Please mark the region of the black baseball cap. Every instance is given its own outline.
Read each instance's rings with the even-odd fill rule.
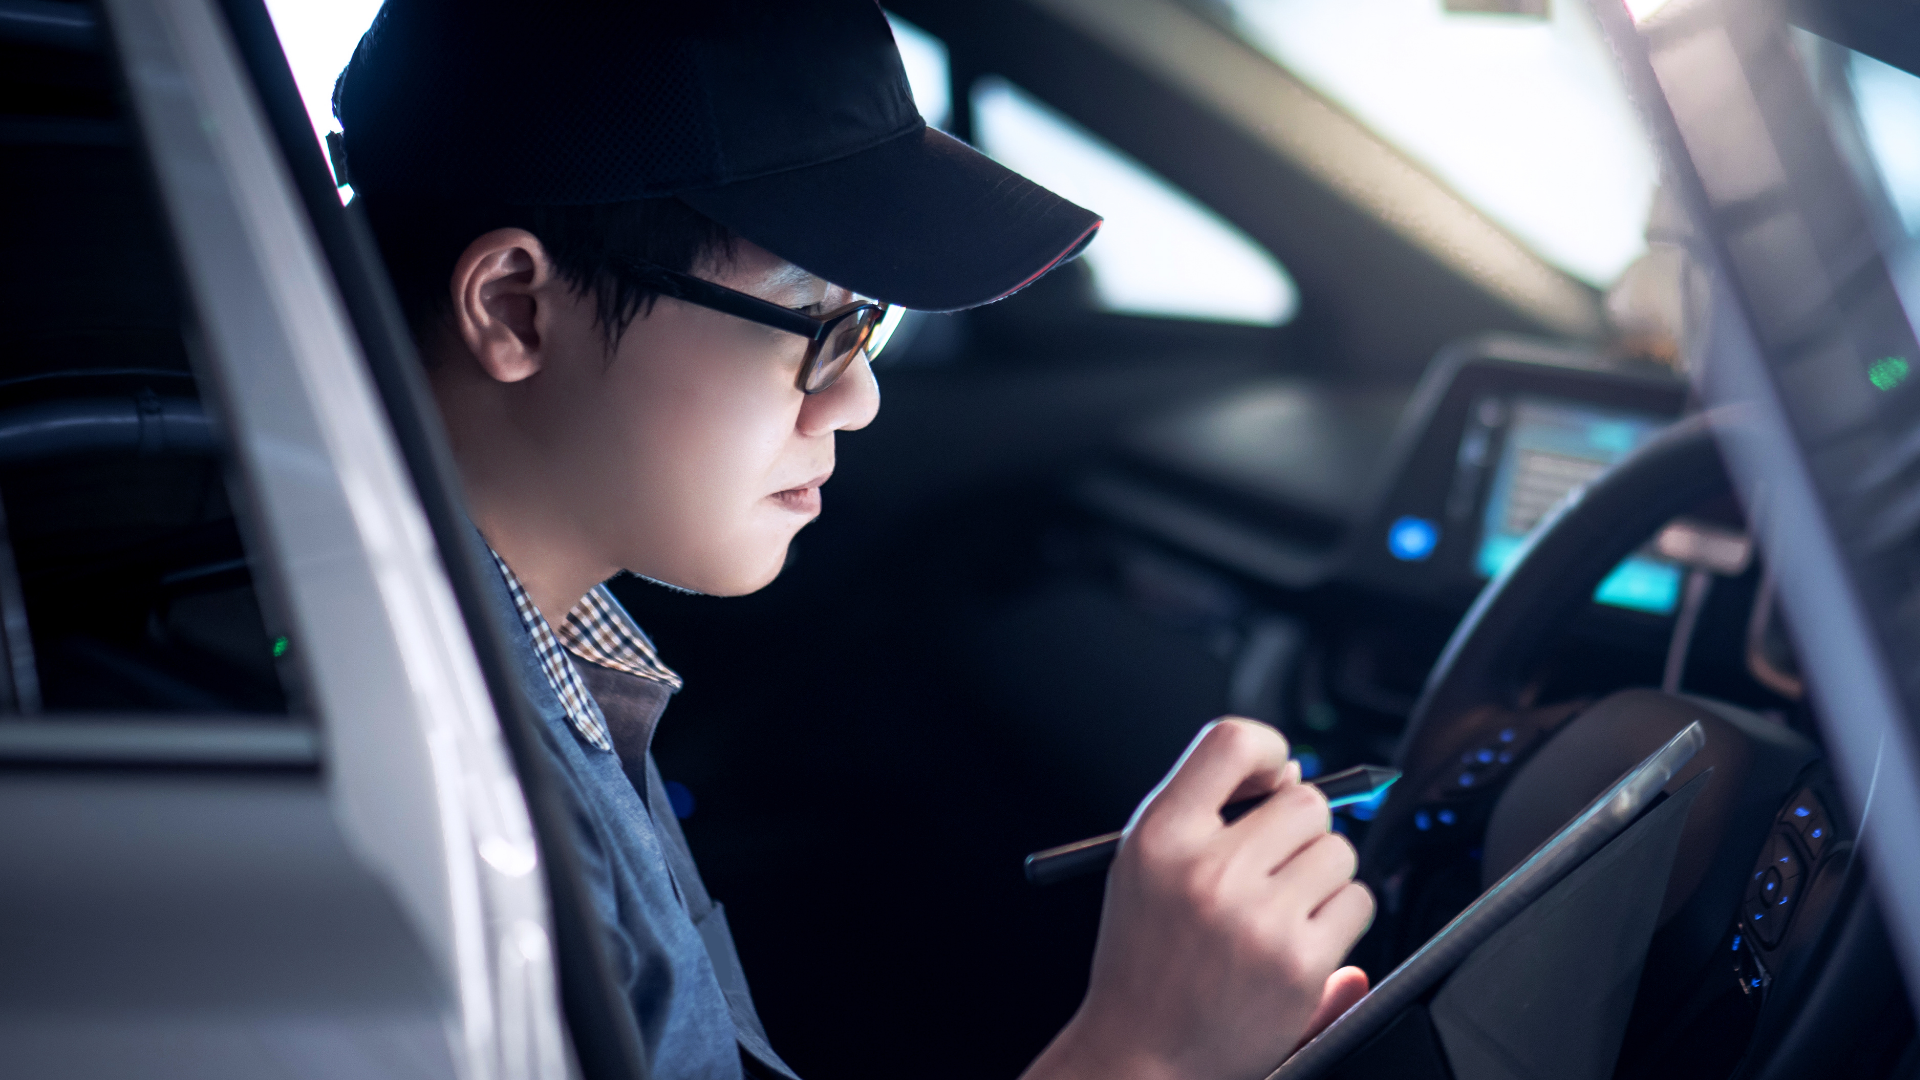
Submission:
[[[580,205],[674,196],[754,243],[857,293],[919,310],[957,310],[1001,299],[1084,249],[1101,219],[928,125],[917,112],[887,19],[872,0],[711,0],[695,3],[564,0],[387,0],[336,83],[334,95],[351,183],[367,199],[450,199],[520,205]]]

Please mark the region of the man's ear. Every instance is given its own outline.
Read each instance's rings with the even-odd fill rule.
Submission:
[[[517,382],[538,373],[548,360],[544,352],[552,336],[554,312],[552,290],[556,274],[541,241],[525,229],[510,228],[491,231],[474,240],[455,263],[450,282],[455,329],[462,343],[488,377],[503,383]]]

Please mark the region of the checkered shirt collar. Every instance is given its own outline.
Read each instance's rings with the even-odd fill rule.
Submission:
[[[577,657],[598,665],[666,685],[671,692],[680,691],[684,680],[662,662],[653,644],[604,585],[596,585],[571,610],[556,632],[562,644]]]
[[[541,667],[577,733],[591,746],[610,753],[613,749],[604,714],[566,653],[570,651],[586,661],[663,683],[676,692],[683,680],[662,663],[650,641],[602,584],[594,587],[568,614],[557,634],[532,601],[515,574],[499,555],[489,549],[514,601],[519,618],[531,637]]]

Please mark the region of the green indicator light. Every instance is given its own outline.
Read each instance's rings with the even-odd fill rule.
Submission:
[[[272,644],[272,654],[276,659],[284,657],[287,654],[290,644],[288,637],[284,636],[280,636],[275,638]]]
[[[1910,374],[1911,366],[1906,359],[1896,356],[1889,356],[1876,362],[1869,368],[1868,379],[1878,390],[1889,391],[1902,384]]]

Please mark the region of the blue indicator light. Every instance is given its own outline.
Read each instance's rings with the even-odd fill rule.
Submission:
[[[1402,561],[1417,562],[1427,559],[1437,546],[1440,534],[1438,526],[1426,519],[1410,516],[1403,516],[1390,524],[1387,540],[1388,549],[1393,556]]]
[[[1474,776],[1470,773],[1462,773],[1458,779],[1459,786],[1468,787],[1472,786],[1474,782]]]
[[[1423,810],[1416,813],[1414,820],[1415,828],[1421,831],[1428,831],[1432,825],[1432,820],[1430,816],[1426,811]]]
[[[1455,823],[1456,817],[1454,811],[1450,809],[1443,809],[1438,812],[1437,818],[1441,825],[1451,825]]]
[[[1796,807],[1793,812],[1796,817],[1804,818],[1810,816],[1810,811],[1805,807]]]
[[[1513,729],[1510,728],[1501,730],[1498,734],[1498,738],[1500,742],[1507,743],[1513,742],[1517,734]]]
[[[1761,984],[1761,979],[1757,978],[1751,979],[1751,986],[1755,988],[1759,988]]]
[[[1476,756],[1476,760],[1482,764],[1491,764],[1495,757],[1494,752],[1490,749],[1481,749]]]
[[[1682,578],[1679,566],[1638,557],[1630,557],[1614,569],[1595,591],[1594,600],[1602,604],[1660,615],[1671,614],[1677,606]]]
[[[1822,838],[1824,831],[1822,828],[1813,828],[1809,834],[1811,838],[1817,840]]]
[[[1736,935],[1732,942],[1732,951],[1738,952],[1742,939],[1741,935]]]

